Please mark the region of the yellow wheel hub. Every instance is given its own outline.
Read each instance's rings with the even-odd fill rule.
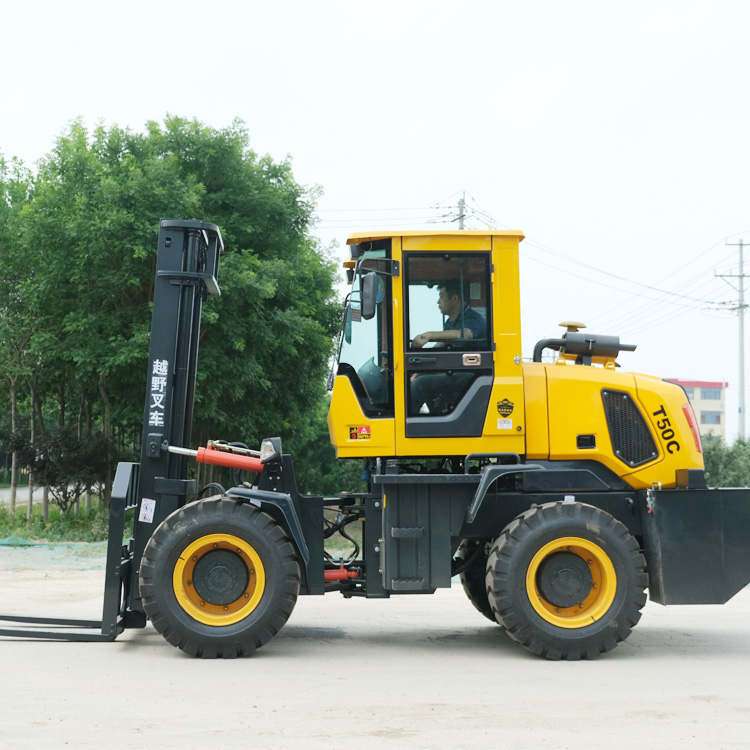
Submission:
[[[534,556],[528,568],[526,578],[526,588],[530,603],[537,613],[548,623],[567,629],[582,628],[600,619],[610,608],[614,600],[617,588],[617,576],[611,560],[601,547],[586,539],[578,537],[564,537],[544,545]]]
[[[237,623],[253,612],[262,598],[265,588],[265,571],[259,555],[252,546],[240,538],[230,534],[211,534],[199,538],[184,549],[173,570],[173,590],[178,602],[184,611],[198,622],[213,626],[225,626]]]

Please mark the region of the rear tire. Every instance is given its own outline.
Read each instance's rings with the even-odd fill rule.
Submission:
[[[539,506],[523,513],[508,525],[493,545],[488,562],[487,583],[490,604],[497,620],[512,638],[530,651],[550,659],[569,659],[593,658],[611,649],[627,637],[640,618],[646,599],[644,591],[648,583],[644,558],[637,543],[624,525],[602,510],[586,504],[557,502]]]
[[[456,554],[456,559],[462,562],[469,560],[476,555],[470,565],[459,575],[462,586],[469,600],[478,611],[493,623],[497,623],[495,616],[489,601],[486,586],[486,568],[488,556],[488,542],[484,540],[462,539]],[[479,545],[484,549],[477,552]]]
[[[145,548],[139,571],[139,589],[145,612],[158,632],[170,643],[190,655],[203,658],[232,658],[249,654],[272,639],[287,621],[295,605],[300,585],[300,573],[295,550],[284,531],[270,516],[254,507],[223,498],[191,503],[174,512],[157,528]]]

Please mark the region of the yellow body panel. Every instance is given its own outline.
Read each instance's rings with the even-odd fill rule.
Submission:
[[[526,432],[526,454],[528,459],[548,459],[550,451],[547,406],[547,390],[546,367],[542,363],[524,364],[523,371],[525,402]]]
[[[376,419],[365,416],[357,399],[350,382],[346,377],[339,376],[335,378],[332,398],[327,420],[331,442],[339,458],[383,456],[395,455],[395,434],[394,419]]]
[[[599,368],[564,364],[544,366],[547,374],[549,442],[549,458],[553,460],[574,460],[587,459],[599,461],[618,475],[631,471],[631,467],[614,457],[602,400],[601,389],[608,388],[624,391],[636,399],[635,386],[632,375]],[[595,435],[597,447],[590,449],[578,449],[577,444],[577,435]]]
[[[634,377],[639,402],[642,408],[642,412],[655,436],[663,460],[661,465],[657,467],[648,466],[623,477],[633,486],[651,487],[655,483],[660,483],[665,487],[672,487],[676,470],[692,468],[704,469],[703,456],[695,444],[683,407],[689,404],[686,394],[681,387],[652,376],[635,373]]]
[[[646,489],[659,482],[665,488],[675,486],[677,470],[703,467],[702,456],[695,444],[682,408],[689,403],[681,388],[663,380],[645,375],[618,372],[612,369],[559,363],[554,365],[535,363],[524,365],[524,373],[528,427],[527,459],[574,460],[594,460],[606,466],[636,489]],[[634,469],[619,459],[613,452],[601,394],[603,388],[627,392],[639,408],[648,425],[657,447],[657,455],[654,460]],[[581,449],[577,446],[577,435],[595,435],[597,447]]]

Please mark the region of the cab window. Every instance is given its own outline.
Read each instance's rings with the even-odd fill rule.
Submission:
[[[445,426],[446,434],[474,434],[483,421],[492,376],[490,255],[486,253],[446,252],[442,253],[408,253],[405,258],[406,304],[405,369],[405,387],[408,417],[416,418],[443,419],[450,417],[450,424]],[[407,420],[407,434],[422,434],[419,421]]]

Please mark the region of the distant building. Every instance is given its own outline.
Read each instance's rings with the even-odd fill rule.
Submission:
[[[698,381],[669,378],[670,381],[680,385],[684,388],[692,405],[698,424],[699,430],[701,435],[715,434],[725,440],[725,391],[728,386],[727,382]]]

